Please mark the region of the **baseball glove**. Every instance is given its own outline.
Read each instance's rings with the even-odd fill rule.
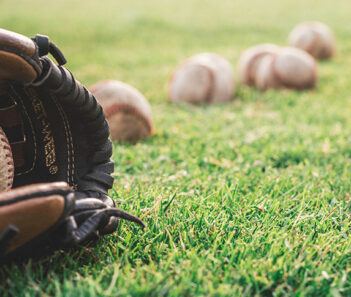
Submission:
[[[60,50],[45,36],[39,35],[32,39],[0,28],[0,125],[7,137],[11,147],[14,165],[14,176],[12,189],[6,192],[0,193],[0,262],[30,256],[43,251],[84,243],[116,230],[119,217],[143,225],[139,219],[115,207],[115,203],[107,194],[113,183],[111,175],[115,166],[111,161],[112,145],[109,139],[109,129],[103,110],[91,93],[77,81],[69,71],[61,66],[67,62]],[[46,56],[50,53],[59,65]]]

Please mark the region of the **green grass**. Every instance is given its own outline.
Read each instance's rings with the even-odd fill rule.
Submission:
[[[101,79],[118,79],[131,84],[143,92],[152,104],[156,132],[153,137],[136,145],[116,145],[113,157],[116,165],[115,186],[111,194],[120,207],[144,218],[147,225],[145,231],[125,221],[116,234],[106,237],[93,247],[69,252],[60,251],[44,259],[0,268],[0,296],[299,296],[351,296],[351,241],[350,236],[351,190],[351,5],[350,0],[220,0],[179,0],[175,1],[149,0],[51,1],[1,0],[0,26],[32,36],[38,32],[49,35],[62,49],[69,61],[67,66],[82,83],[89,85]],[[290,30],[297,23],[306,20],[320,20],[330,25],[335,32],[338,50],[336,58],[319,64],[319,82],[317,90],[308,92],[270,91],[265,93],[237,86],[235,100],[228,105],[196,107],[187,104],[175,106],[167,100],[166,86],[169,75],[182,60],[195,53],[209,51],[223,55],[235,66],[242,51],[249,46],[263,42],[271,42],[284,45]]]

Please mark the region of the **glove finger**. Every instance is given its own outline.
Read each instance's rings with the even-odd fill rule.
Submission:
[[[129,221],[134,222],[140,225],[140,226],[144,228],[145,226],[145,224],[138,218],[122,210],[115,208],[109,208],[104,210],[103,210],[108,216],[112,217],[121,218]]]
[[[73,213],[76,215],[76,219],[78,222],[78,224],[82,224],[84,220],[89,219],[87,218],[93,214],[93,212],[85,212],[88,210],[92,211],[109,207],[114,207],[115,203],[110,197],[106,196],[102,198],[104,202],[100,200],[95,198],[82,198],[77,200],[74,211]],[[118,227],[119,223],[119,219],[115,217],[110,217],[106,224],[101,223],[99,229],[100,234],[103,235],[110,234],[116,231]],[[83,212],[78,215],[76,214],[79,212]]]
[[[96,212],[99,210],[87,210],[83,211],[77,212],[72,215],[78,226],[80,226],[91,217],[96,214]]]
[[[107,206],[111,207],[115,207],[116,205],[113,199],[106,195],[105,194],[102,198],[102,200]]]
[[[75,197],[66,183],[58,182],[60,183],[42,184],[23,187],[0,194],[0,233],[2,233],[0,240],[0,245],[3,250],[0,254],[0,261],[7,260],[13,257],[30,255],[50,248],[52,242],[56,242],[56,239],[61,240],[61,237],[54,238],[55,232],[61,224],[73,209]],[[15,232],[7,232],[10,230],[18,230]]]
[[[107,206],[105,203],[98,199],[94,198],[83,198],[85,199],[81,199],[77,200],[74,208],[74,212],[78,212],[88,210],[94,210],[106,208]]]
[[[109,218],[108,218],[107,214],[102,211],[96,211],[94,214],[89,216],[87,220],[84,221],[74,233],[74,239],[77,244],[81,244],[89,240],[99,229],[102,223],[106,224],[107,223]]]
[[[104,226],[100,232],[103,235],[114,233],[117,229],[119,225],[119,219],[115,217],[111,217],[109,220],[109,222]]]
[[[145,227],[144,223],[141,220],[130,214],[121,210],[114,208],[108,208],[106,209],[98,210],[93,214],[90,213],[87,217],[89,218],[83,222],[85,223],[79,225],[78,229],[74,232],[74,238],[75,242],[79,244],[84,242],[89,239],[91,235],[97,231],[101,230],[101,226],[105,226],[100,234],[105,234],[102,232],[106,232],[110,233],[116,230],[116,219],[121,218],[137,223],[143,227]],[[114,218],[114,220],[110,221],[110,218]],[[106,223],[109,222],[109,224]]]

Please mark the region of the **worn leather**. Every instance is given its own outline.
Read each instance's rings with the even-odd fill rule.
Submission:
[[[0,123],[14,148],[14,155],[16,170],[15,174],[14,187],[40,182],[65,181],[77,191],[99,197],[106,195],[113,182],[111,175],[114,166],[110,159],[112,152],[112,145],[108,138],[109,134],[109,128],[102,109],[90,92],[74,79],[73,75],[63,67],[55,64],[46,57],[38,59],[40,50],[34,41],[19,34],[0,29],[0,112],[1,118]]]
[[[0,264],[6,263],[12,260],[20,260],[32,256],[40,256],[57,249],[70,247],[76,245],[81,245],[93,240],[98,239],[100,235],[105,234],[107,229],[114,225],[114,219],[110,225],[111,218],[121,218],[135,222],[143,226],[142,222],[133,216],[121,210],[109,206],[99,199],[93,198],[86,198],[77,200],[75,193],[65,182],[54,182],[56,183],[38,184],[17,188],[7,192],[0,193]]]
[[[15,33],[0,29],[0,124],[9,140],[12,149],[15,167],[15,175],[11,195],[23,197],[23,191],[29,191],[22,186],[40,183],[54,183],[58,181],[66,182],[74,192],[75,200],[84,199],[85,205],[89,205],[89,211],[80,209],[77,204],[65,226],[72,231],[69,235],[59,233],[69,245],[79,243],[97,235],[114,232],[118,225],[118,218],[123,218],[144,225],[140,220],[116,208],[112,199],[108,197],[108,190],[112,187],[114,179],[111,175],[114,169],[114,165],[110,158],[112,154],[112,145],[109,139],[109,128],[102,108],[92,94],[62,65],[66,61],[59,49],[44,36],[39,35],[31,39]],[[65,203],[62,195],[47,195],[40,201],[30,195],[31,199],[3,209],[4,218],[10,219],[15,217],[16,212],[23,213],[26,207],[30,210],[24,220],[19,220],[14,223],[23,229],[24,221],[39,215],[47,207],[51,220],[43,215],[42,226],[51,226],[60,221],[59,217]],[[32,238],[46,231],[35,224],[32,231],[11,246],[15,250]],[[60,65],[56,64],[45,55],[49,52],[54,56]],[[102,203],[97,205],[96,198]],[[20,193],[15,189],[20,188]]]
[[[13,50],[13,51],[17,51],[26,55],[30,56],[34,56],[36,53],[36,47],[33,41],[30,39],[20,34],[3,29],[0,29],[0,47],[7,47]]]
[[[49,231],[51,231],[66,219],[67,216],[73,211],[74,207],[75,198],[68,184],[61,182],[47,184],[39,184],[22,187],[6,192],[0,193],[0,234],[4,234],[10,227],[15,228],[16,234],[7,240],[0,239],[0,263],[8,261],[17,255],[28,255],[36,253],[36,249],[42,250],[50,247],[50,232],[46,236],[46,240],[42,239],[39,246],[34,244],[36,239],[42,236]]]

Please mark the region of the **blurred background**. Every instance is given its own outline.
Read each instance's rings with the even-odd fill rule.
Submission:
[[[151,102],[159,102],[164,100],[168,76],[179,62],[197,52],[214,51],[230,60],[234,66],[243,50],[252,45],[264,42],[270,42],[285,45],[288,34],[293,27],[301,21],[316,20],[326,23],[335,31],[337,42],[343,40],[342,47],[338,48],[337,62],[341,59],[351,61],[344,53],[351,52],[351,2],[347,0],[266,0],[151,0],[103,0],[99,1],[91,0],[0,0],[0,27],[33,36],[37,33],[46,34],[62,49],[69,61],[67,67],[74,72],[76,77],[86,84],[91,84],[101,79],[110,78],[125,81],[139,88]]]

